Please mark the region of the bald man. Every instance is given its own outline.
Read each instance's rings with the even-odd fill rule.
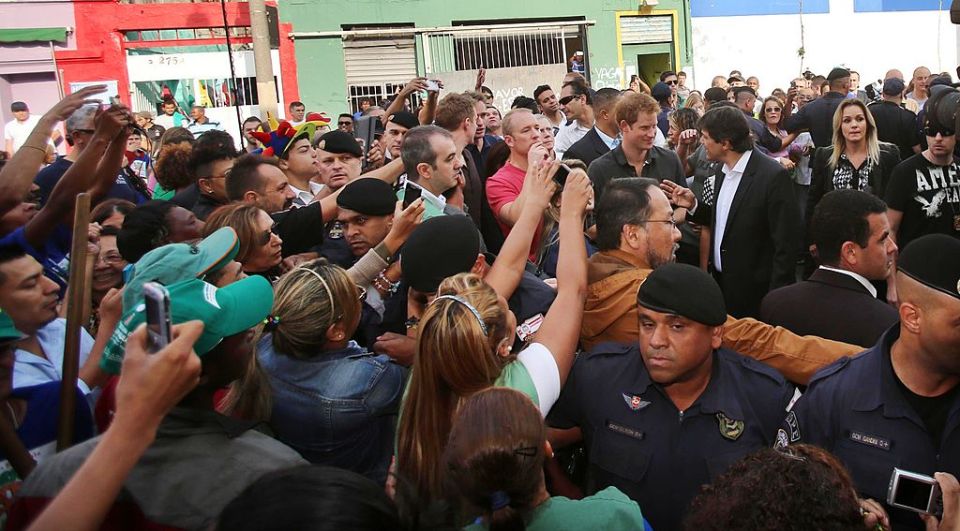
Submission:
[[[931,72],[927,67],[921,66],[914,70],[912,79],[913,91],[907,93],[906,98],[916,101],[918,107],[922,108],[929,96],[929,84],[931,77]]]
[[[802,442],[821,446],[838,457],[849,471],[862,498],[885,499],[893,467],[930,476],[937,470],[960,475],[960,356],[960,240],[944,234],[934,234],[915,239],[900,254],[896,279],[900,301],[898,322],[885,333],[874,347],[851,358],[842,358],[813,377],[807,391],[788,415],[777,437],[777,447]],[[894,529],[925,529],[916,513],[885,507]]]

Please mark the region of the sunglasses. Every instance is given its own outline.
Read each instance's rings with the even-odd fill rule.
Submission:
[[[560,105],[565,105],[569,104],[572,100],[579,97],[579,95],[570,95],[560,99],[559,102]]]
[[[338,122],[338,125],[341,126],[347,126],[352,125],[352,122],[350,121],[346,121],[342,122]]]
[[[257,243],[261,246],[266,246],[271,240],[276,223],[270,227],[271,228],[263,232],[258,234],[258,238]]]
[[[668,85],[678,85],[678,81],[676,80],[672,80],[670,81],[666,81],[664,82]]]
[[[945,137],[954,136],[956,132],[955,130],[946,128],[936,128],[927,126],[923,130],[924,135],[930,137],[934,137],[938,135]]]
[[[781,112],[781,109],[779,108],[768,108],[764,109],[764,112],[770,113],[777,112]]]

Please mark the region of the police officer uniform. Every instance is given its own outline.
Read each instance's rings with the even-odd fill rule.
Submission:
[[[684,411],[679,411],[661,385],[651,380],[637,345],[604,343],[576,361],[559,400],[548,417],[549,425],[560,428],[581,427],[588,452],[588,492],[593,493],[614,485],[637,502],[654,529],[679,529],[687,505],[703,485],[725,472],[729,465],[753,451],[771,445],[794,390],[778,372],[756,361],[726,349],[712,352],[712,372],[706,388],[693,404]],[[663,274],[674,275],[678,268],[690,268],[676,276],[677,283],[659,293],[658,311],[677,314],[699,322],[703,307],[714,306],[716,316],[704,324],[715,327],[726,316],[719,288],[707,274],[688,265],[669,264],[654,271],[641,287],[637,302],[642,305]],[[694,273],[713,286],[711,293],[698,292],[698,285],[688,281]]]
[[[893,368],[889,351],[902,332],[898,323],[885,333],[874,347],[851,358],[843,358],[823,369],[812,378],[807,391],[788,414],[777,436],[777,448],[798,442],[818,445],[835,454],[849,471],[861,496],[874,499],[884,504],[894,529],[924,529],[924,524],[916,513],[886,506],[887,491],[893,468],[932,476],[934,472],[941,471],[960,476],[960,385],[937,399],[917,397],[899,380]],[[927,286],[960,298],[960,242],[946,235],[930,235],[915,240],[902,252],[898,265],[899,270]],[[940,416],[941,421],[929,426],[913,404],[939,400]],[[943,431],[937,438],[931,427]]]

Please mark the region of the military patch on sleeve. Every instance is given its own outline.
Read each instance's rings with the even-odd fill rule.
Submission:
[[[788,447],[789,443],[787,434],[785,430],[781,428],[778,430],[774,447],[775,450],[782,450]]]
[[[718,412],[716,416],[718,420],[720,432],[723,437],[730,440],[737,440],[742,435],[745,426],[743,420],[737,420],[731,419],[721,412]]]
[[[799,441],[801,438],[801,434],[798,421],[796,415],[794,411],[790,411],[787,415],[785,421],[790,432],[789,435],[789,442],[793,443]]]

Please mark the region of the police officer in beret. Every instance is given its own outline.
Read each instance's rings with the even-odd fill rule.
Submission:
[[[772,445],[778,427],[795,390],[774,368],[720,347],[726,311],[721,289],[707,273],[689,265],[670,263],[655,269],[640,287],[637,298],[640,331],[637,344],[602,343],[577,360],[559,400],[548,417],[549,425],[560,428],[581,427],[589,458],[588,489],[590,494],[614,485],[638,503],[654,529],[679,529],[687,503],[699,492],[699,488],[725,471],[729,465],[754,450]]]
[[[406,307],[406,292],[401,292],[399,263],[394,262],[396,249],[390,250],[385,240],[393,227],[396,201],[392,185],[377,179],[361,178],[347,184],[337,197],[337,219],[343,230],[343,241],[347,243],[353,263],[373,249],[389,267],[374,278],[372,284],[360,286],[366,290],[362,306],[361,317],[354,340],[371,349],[377,337],[386,332],[405,333]],[[414,204],[413,208],[419,208],[419,204]]]
[[[821,446],[835,454],[848,469],[862,497],[885,501],[893,467],[930,476],[939,471],[960,475],[960,240],[940,233],[914,239],[901,253],[897,265],[896,283],[900,301],[898,323],[885,333],[874,347],[851,358],[843,358],[818,372],[811,381],[807,391],[793,407],[777,434],[777,447],[802,442]],[[924,524],[916,513],[886,506],[893,529],[924,529]]]
[[[335,192],[360,177],[362,168],[362,150],[354,136],[339,130],[323,134],[317,144],[317,161],[320,176],[318,180]],[[344,238],[343,227],[339,221],[333,220],[327,224],[324,230],[324,239],[318,250],[319,255],[344,268],[348,268],[353,264],[354,260],[350,247]]]

